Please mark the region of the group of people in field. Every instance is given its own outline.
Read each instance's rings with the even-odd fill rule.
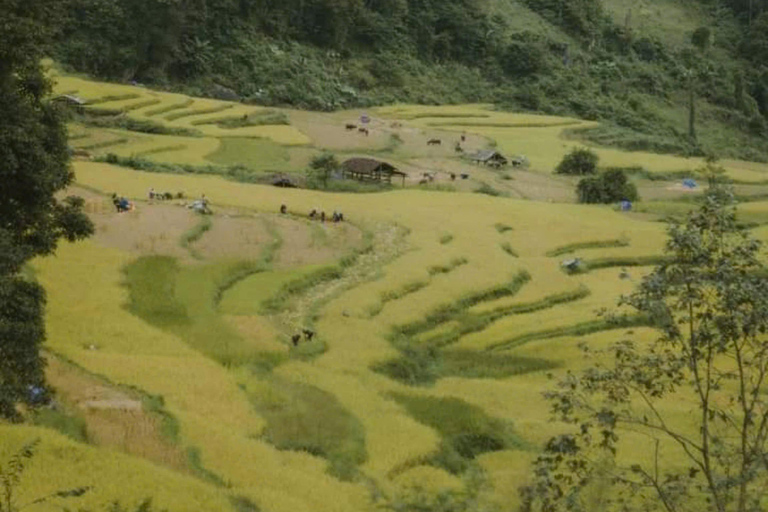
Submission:
[[[310,220],[319,220],[324,223],[327,220],[336,223],[342,222],[345,220],[343,212],[338,211],[334,210],[331,216],[327,216],[324,210],[321,210],[317,208],[313,208],[308,216]],[[283,204],[280,207],[280,214],[288,214],[288,209],[287,205]]]

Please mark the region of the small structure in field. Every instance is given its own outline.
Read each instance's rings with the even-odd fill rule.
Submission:
[[[52,98],[55,103],[63,104],[68,106],[77,107],[81,107],[86,105],[87,101],[77,96],[73,95],[66,94],[62,95]]]
[[[289,177],[285,175],[274,175],[271,180],[271,184],[276,187],[285,188],[298,188],[298,185]]]
[[[469,159],[475,163],[486,165],[490,167],[499,168],[505,166],[509,163],[507,158],[497,151],[493,150],[480,150],[469,156]]]
[[[369,158],[353,158],[346,161],[342,164],[342,174],[344,178],[355,179],[359,181],[380,182],[391,183],[394,176],[402,179],[402,184],[404,185],[406,173],[399,171],[389,163]]]

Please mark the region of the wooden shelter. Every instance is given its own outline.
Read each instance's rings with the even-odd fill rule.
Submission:
[[[494,150],[481,150],[469,156],[469,159],[476,163],[498,168],[508,165],[508,159],[498,152]]]
[[[344,162],[341,167],[343,177],[363,181],[380,182],[391,183],[393,177],[401,177],[403,185],[407,174],[396,169],[395,167],[388,163],[369,158],[353,158]]]

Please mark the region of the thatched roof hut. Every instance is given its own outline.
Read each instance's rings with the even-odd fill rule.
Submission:
[[[369,158],[352,158],[342,163],[342,172],[344,177],[354,179],[361,181],[371,181],[391,183],[393,176],[401,177],[404,183],[406,173],[397,170],[394,166],[389,163]]]
[[[470,154],[469,159],[476,163],[496,167],[506,166],[509,160],[496,150],[481,150],[471,155]]]

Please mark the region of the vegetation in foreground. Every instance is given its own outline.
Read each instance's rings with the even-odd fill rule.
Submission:
[[[670,512],[701,510],[746,512],[765,508],[768,442],[768,402],[763,391],[768,373],[768,347],[764,338],[768,316],[764,265],[760,257],[761,244],[736,226],[732,192],[720,185],[710,188],[700,209],[690,215],[686,222],[669,226],[668,260],[647,276],[626,302],[639,312],[652,317],[660,337],[648,346],[623,340],[592,356],[600,362],[580,374],[569,374],[548,396],[555,416],[573,427],[571,432],[552,438],[535,464],[535,483],[523,489],[524,510],[559,511],[588,510],[595,507],[607,510],[635,510],[664,509]],[[625,439],[640,440],[651,450],[650,456],[634,459],[623,455]],[[660,402],[672,398],[691,414],[685,420],[660,408]]]

